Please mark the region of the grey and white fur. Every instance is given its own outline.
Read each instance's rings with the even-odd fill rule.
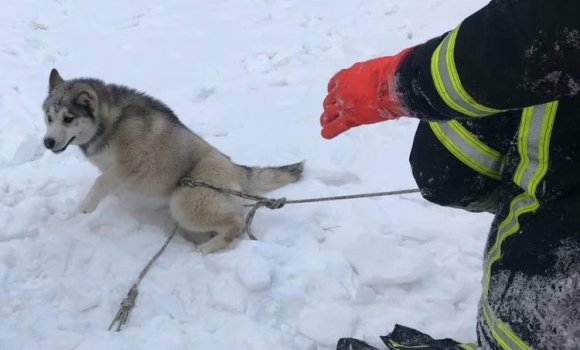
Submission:
[[[43,104],[46,127],[44,146],[57,154],[66,150],[69,145],[78,145],[84,154],[101,172],[87,195],[78,207],[81,213],[92,213],[104,198],[120,187],[136,193],[166,200],[171,214],[181,227],[191,233],[211,232],[215,235],[197,248],[203,254],[225,249],[242,230],[242,201],[236,197],[200,187],[192,188],[179,186],[180,180],[185,177],[200,181],[205,181],[215,185],[256,194],[273,190],[300,179],[304,168],[303,162],[277,167],[248,167],[235,164],[228,157],[206,142],[183,124],[169,107],[162,102],[137,90],[116,84],[107,84],[96,78],[79,78],[64,80],[56,69],[52,69],[49,79],[48,95]]]

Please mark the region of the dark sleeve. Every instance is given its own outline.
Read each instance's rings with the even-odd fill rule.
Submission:
[[[425,199],[436,204],[449,207],[462,209],[473,212],[495,212],[501,178],[492,178],[481,173],[468,166],[454,155],[450,151],[435,135],[428,121],[420,121],[414,139],[410,156],[410,162],[413,176]],[[498,118],[486,118],[461,121],[462,127],[481,142],[499,152],[505,154],[510,146],[511,141],[517,130],[517,118],[513,118],[514,112],[502,113]]]
[[[580,94],[580,21],[577,16],[580,11],[580,0],[495,0],[467,18],[454,30],[420,45],[404,59],[397,73],[397,87],[403,101],[413,117],[430,120],[461,119],[492,115],[508,110],[525,108]]]

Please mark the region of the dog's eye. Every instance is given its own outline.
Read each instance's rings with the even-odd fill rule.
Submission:
[[[73,117],[66,116],[63,118],[63,122],[66,124],[70,124],[74,119]]]
[[[47,119],[48,123],[52,123],[52,117],[51,116],[47,116]]]

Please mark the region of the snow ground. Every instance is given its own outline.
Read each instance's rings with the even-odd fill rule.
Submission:
[[[99,2],[4,0],[0,17],[0,271],[0,349],[111,349],[278,349],[315,350],[332,349],[339,337],[354,336],[380,346],[379,336],[388,333],[395,323],[415,327],[436,337],[451,337],[461,341],[473,341],[483,245],[491,217],[437,207],[414,195],[287,207],[277,212],[259,211],[253,224],[260,241],[241,240],[228,251],[201,257],[190,243],[178,236],[143,281],[137,303],[126,328],[118,334],[105,330],[137,273],[164,241],[172,225],[156,205],[125,194],[106,199],[94,213],[80,216],[75,209],[98,174],[75,147],[58,156],[44,151],[41,144],[44,128],[40,105],[44,98],[50,69],[56,66],[64,77],[93,76],[138,88],[166,101],[189,127],[240,163],[255,165],[280,164],[306,159],[307,169],[304,180],[270,194],[297,198],[410,188],[415,186],[407,161],[416,122],[408,119],[359,128],[330,141],[320,138],[318,121],[327,81],[337,70],[378,55],[394,53],[447,31],[487,2],[452,0],[271,0],[153,1],[103,0]]]

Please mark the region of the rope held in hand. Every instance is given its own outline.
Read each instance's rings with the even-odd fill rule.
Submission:
[[[288,204],[296,204],[320,202],[377,197],[416,193],[421,191],[418,189],[403,190],[371,193],[349,195],[292,200],[284,198],[275,199],[267,198],[262,196],[249,194],[234,190],[213,185],[205,182],[185,178],[180,181],[181,186],[193,188],[198,187],[203,187],[227,194],[254,201],[256,203],[244,205],[251,208],[246,217],[244,229],[252,241],[257,239],[251,231],[251,225],[256,212],[259,208],[264,207],[272,210],[279,209]],[[126,298],[122,301],[119,309],[115,317],[109,326],[109,330],[113,329],[114,324],[118,322],[116,331],[119,332],[122,326],[126,324],[130,313],[134,306],[138,293],[138,286],[153,264],[160,256],[164,251],[177,232],[178,226],[176,223],[172,232],[158,252],[154,255],[140,273],[137,279],[127,294]]]

